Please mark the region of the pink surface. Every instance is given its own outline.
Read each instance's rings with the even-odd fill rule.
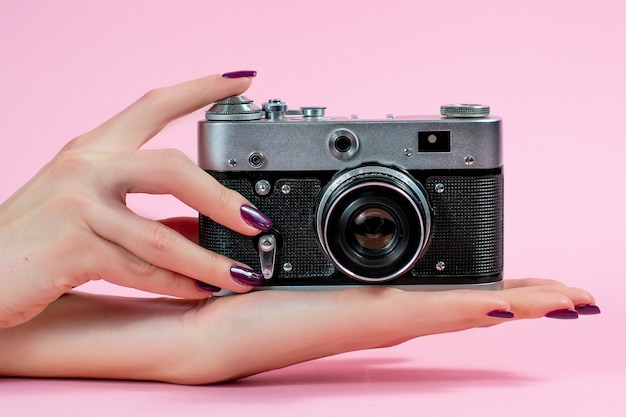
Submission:
[[[624,194],[626,142],[622,120],[626,68],[624,56],[626,6],[620,1],[431,2],[405,1],[388,2],[338,1],[294,2],[120,1],[101,2],[4,0],[0,4],[0,138],[2,142],[0,196],[3,201],[38,170],[66,141],[100,123],[152,87],[170,84],[202,75],[249,68],[260,72],[248,95],[260,102],[276,96],[294,105],[326,104],[329,114],[373,116],[436,113],[440,104],[451,102],[485,102],[504,120],[506,181],[506,276],[549,276],[594,292],[604,314],[567,322],[544,319],[419,339],[391,349],[352,353],[263,374],[233,384],[211,387],[185,387],[139,382],[0,379],[1,415],[73,415],[82,410],[93,416],[128,415],[332,415],[510,415],[623,416],[626,373],[623,295],[626,291]],[[149,147],[179,147],[195,159],[195,123],[202,111],[170,125]],[[139,212],[154,218],[193,213],[167,197],[134,196],[129,202]],[[93,291],[128,294],[132,292],[98,283],[87,287]]]

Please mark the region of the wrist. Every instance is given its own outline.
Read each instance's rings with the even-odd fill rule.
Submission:
[[[62,296],[37,317],[22,325],[0,331],[0,374],[8,376],[101,378],[122,379],[157,380],[175,380],[178,363],[183,352],[181,348],[189,344],[185,339],[194,335],[184,331],[184,315],[198,303],[176,299],[134,299],[73,292]]]

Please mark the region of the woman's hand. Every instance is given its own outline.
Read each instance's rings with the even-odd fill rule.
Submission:
[[[319,292],[261,291],[221,298],[208,297],[218,287],[241,293],[261,283],[263,276],[232,260],[203,249],[190,240],[198,225],[188,219],[170,219],[159,223],[136,215],[125,206],[126,193],[172,194],[191,207],[239,233],[251,235],[270,228],[272,222],[238,194],[223,187],[179,151],[138,149],[172,120],[226,96],[240,94],[250,85],[250,72],[208,77],[151,92],[93,131],[74,139],[24,187],[0,206],[0,328],[0,375],[20,376],[143,379],[194,384],[230,380],[316,358],[354,350],[388,346],[424,335],[488,326],[517,319],[543,317],[574,318],[581,314],[600,313],[590,293],[547,280],[508,280],[503,291],[456,290],[437,292],[407,292],[391,288],[371,287]],[[117,284],[183,298],[135,299],[68,292],[72,288],[92,279],[105,279]]]
[[[436,292],[410,292],[389,288],[360,288],[330,291],[260,291],[199,301],[172,299],[132,299],[71,292],[51,305],[39,316],[23,325],[0,331],[0,375],[40,377],[75,377],[153,380],[187,384],[204,384],[231,380],[309,360],[350,351],[395,345],[420,336],[494,325],[509,321],[540,317],[575,318],[580,314],[598,314],[599,310],[592,296],[584,290],[568,287],[551,280],[526,279],[505,281],[504,291],[455,290]]]
[[[73,140],[29,182],[0,207],[0,328],[18,325],[37,315],[51,302],[72,288],[91,280],[104,279],[117,284],[157,293],[193,299],[207,298],[216,287],[244,293],[262,281],[261,275],[225,257],[205,250],[183,236],[189,228],[189,221],[179,219],[161,223],[135,215],[125,205],[126,193],[172,194],[186,204],[239,233],[253,235],[271,227],[271,221],[240,195],[223,187],[177,150],[138,150],[172,120],[224,97],[239,94],[248,88],[255,73],[246,71],[206,77],[171,87],[151,91],[120,113],[97,128]]]

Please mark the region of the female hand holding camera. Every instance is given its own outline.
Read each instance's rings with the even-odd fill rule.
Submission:
[[[262,280],[257,272],[196,245],[197,223],[195,219],[171,219],[159,223],[136,215],[125,206],[126,193],[173,194],[183,202],[237,232],[252,235],[271,227],[271,221],[237,193],[224,188],[183,155],[175,150],[138,150],[143,144],[174,119],[224,97],[242,93],[250,84],[251,71],[208,77],[151,92],[94,130],[73,140],[27,184],[0,207],[0,328],[0,375],[145,379],[184,383],[209,383],[237,378],[307,360],[353,350],[394,345],[419,336],[493,325],[516,319],[543,317],[570,318],[599,312],[590,293],[547,280],[508,280],[502,292],[459,290],[440,292],[406,292],[385,287],[316,292],[263,291],[222,298],[209,297],[217,287],[245,293]],[[69,290],[92,279],[104,279],[117,284],[181,298],[138,299],[79,293]]]
[[[172,120],[225,96],[241,93],[250,85],[250,77],[234,78],[211,76],[173,87],[151,91],[119,114],[95,129],[71,141],[29,182],[0,207],[0,328],[16,325],[29,320],[69,289],[94,279],[105,279],[117,284],[157,293],[195,299],[209,297],[211,285],[243,293],[260,282],[262,276],[224,257],[200,248],[175,230],[184,232],[195,225],[188,219],[171,219],[161,223],[136,216],[125,205],[126,193],[172,194],[187,204],[237,232],[254,235],[272,223],[240,195],[221,186],[178,150],[138,150],[141,146]]]

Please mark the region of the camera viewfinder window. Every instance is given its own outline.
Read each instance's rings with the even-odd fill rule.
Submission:
[[[418,134],[418,152],[450,152],[450,131],[419,131]]]

